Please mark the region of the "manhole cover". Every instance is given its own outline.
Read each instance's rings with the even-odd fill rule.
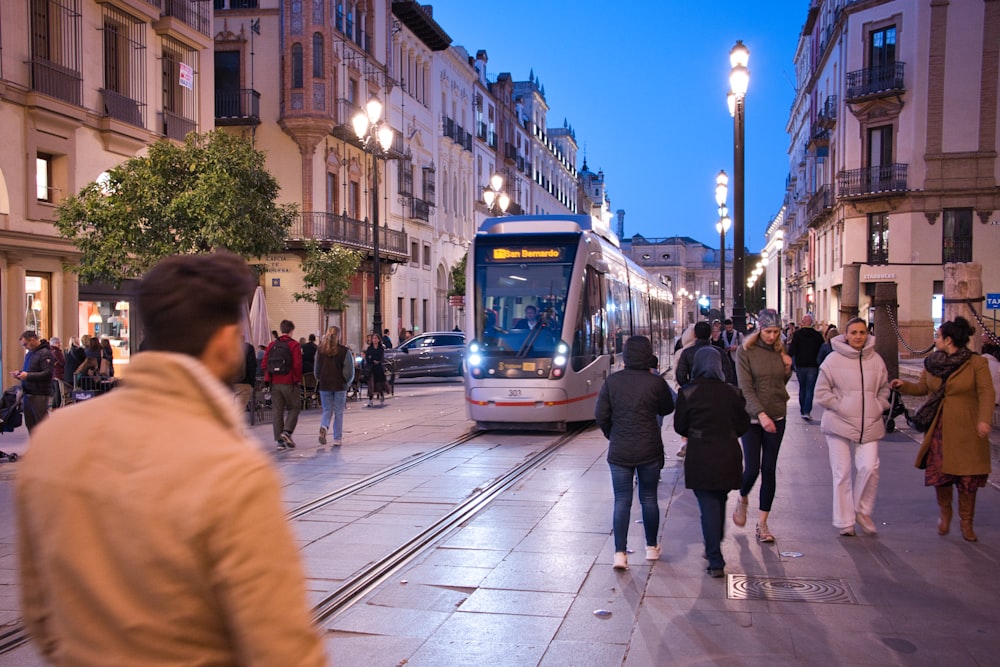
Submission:
[[[793,601],[827,603],[857,604],[856,598],[846,582],[840,579],[794,578],[766,577],[734,574],[729,576],[727,595],[729,599],[744,600],[757,599],[781,601]]]

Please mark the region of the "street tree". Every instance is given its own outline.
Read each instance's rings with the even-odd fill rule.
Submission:
[[[468,251],[457,264],[451,269],[452,287],[448,292],[448,296],[464,296],[466,285],[466,272]]]
[[[246,139],[218,130],[204,134],[190,133],[181,146],[165,139],[150,145],[146,155],[134,157],[109,170],[105,179],[90,184],[60,204],[55,224],[60,235],[73,241],[82,253],[79,266],[75,268],[83,282],[103,281],[118,286],[124,279],[137,278],[160,259],[173,254],[193,254],[225,249],[249,259],[283,250],[286,233],[296,213],[295,205],[277,205],[278,183],[265,167],[265,156]]]
[[[305,245],[306,254],[301,263],[303,274],[304,292],[297,292],[292,295],[296,301],[305,301],[318,304],[324,310],[324,317],[332,310],[343,310],[346,306],[346,296],[353,277],[358,271],[362,257],[359,252],[340,246],[334,245],[327,249],[322,248],[316,241],[307,241]]]

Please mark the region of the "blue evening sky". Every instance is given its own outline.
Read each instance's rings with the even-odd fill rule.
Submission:
[[[686,235],[718,248],[715,178],[721,168],[732,177],[733,125],[726,103],[730,48],[741,38],[750,51],[746,122],[746,245],[753,253],[762,247],[766,226],[781,207],[789,166],[786,124],[794,93],[794,53],[810,0],[712,1],[507,0],[495,3],[460,0],[430,0],[435,19],[454,41],[474,56],[477,49],[487,49],[490,77],[509,71],[515,81],[527,79],[532,69],[546,91],[549,127],[561,127],[565,118],[574,129],[580,149],[576,166],[581,167],[585,153],[590,170],[603,169],[613,211],[625,209],[625,237],[638,233],[648,237]],[[726,243],[732,248],[732,229]],[[732,182],[728,204],[732,209]]]

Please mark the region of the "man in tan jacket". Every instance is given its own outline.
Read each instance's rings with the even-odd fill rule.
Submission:
[[[227,253],[204,256],[177,256],[164,259],[145,276],[137,294],[147,349],[133,357],[122,385],[110,393],[56,412],[35,430],[17,478],[18,551],[24,620],[43,657],[54,664],[140,666],[192,664],[324,666],[323,646],[311,622],[300,559],[282,510],[279,482],[267,458],[242,431],[243,420],[225,383],[233,380],[242,363],[240,315],[242,298],[252,290],[253,281],[244,260]]]

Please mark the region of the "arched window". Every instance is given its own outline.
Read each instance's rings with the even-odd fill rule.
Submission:
[[[324,75],[324,42],[323,35],[317,32],[313,34],[312,46],[313,50],[312,55],[312,74],[313,78],[322,78]]]
[[[291,50],[292,58],[292,82],[291,87],[294,89],[303,88],[303,51],[301,43],[294,43]]]

